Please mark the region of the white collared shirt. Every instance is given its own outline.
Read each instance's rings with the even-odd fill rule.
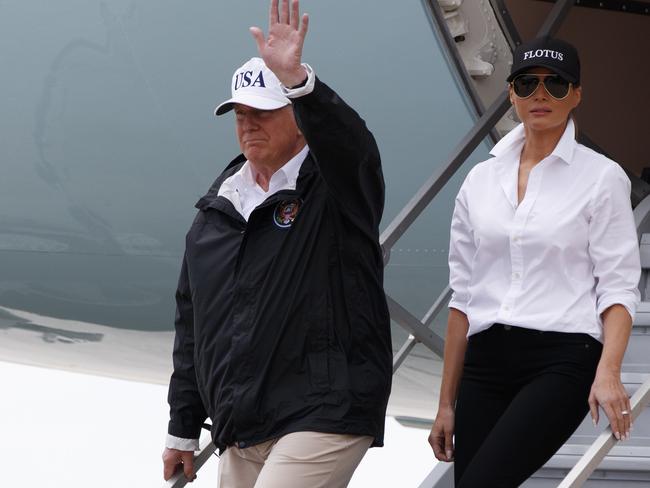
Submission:
[[[469,335],[485,330],[496,322],[544,331],[577,332],[587,333],[602,342],[602,313],[613,304],[622,304],[633,318],[640,298],[637,286],[640,276],[640,263],[638,241],[630,201],[630,182],[619,164],[575,142],[575,124],[570,120],[564,133],[553,152],[531,169],[524,199],[518,204],[518,168],[525,137],[523,125],[519,125],[500,141],[490,153],[495,157],[479,164],[470,171],[457,196],[451,227],[449,259],[450,283],[453,293],[449,306],[464,312],[469,318]]]
[[[300,169],[309,151],[308,145],[304,145],[303,149],[273,174],[269,182],[269,188],[266,192],[254,179],[249,161],[245,162],[237,173],[224,180],[217,194],[226,198],[231,201],[236,210],[248,221],[250,215],[254,209],[266,200],[270,196],[282,190],[295,190]]]

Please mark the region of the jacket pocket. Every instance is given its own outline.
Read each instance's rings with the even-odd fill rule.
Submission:
[[[329,389],[329,360],[328,355],[329,343],[329,330],[330,326],[329,321],[330,314],[328,310],[329,305],[326,294],[321,294],[312,304],[312,311],[310,314],[308,337],[309,348],[307,354],[307,359],[309,370],[311,386],[314,390],[323,391]]]
[[[324,391],[329,389],[329,374],[327,350],[308,353],[308,360],[310,371],[310,375],[312,386],[316,391]]]

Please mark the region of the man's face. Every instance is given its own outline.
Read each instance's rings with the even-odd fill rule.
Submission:
[[[237,135],[241,150],[248,160],[257,165],[279,168],[294,156],[304,145],[304,139],[297,126],[291,105],[274,110],[262,110],[239,104],[235,104],[234,109],[235,114]]]

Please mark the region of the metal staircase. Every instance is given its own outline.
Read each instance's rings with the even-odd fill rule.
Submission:
[[[588,416],[570,439],[547,464],[522,486],[526,488],[551,487],[603,487],[612,488],[632,486],[650,488],[650,375],[650,200],[647,196],[636,207],[634,213],[640,245],[643,273],[639,287],[643,300],[637,312],[628,349],[623,364],[622,380],[628,392],[632,396],[634,428],[630,441],[617,442],[608,428],[602,426],[608,422],[601,417],[601,428],[594,428]],[[445,19],[438,0],[422,0],[437,35],[446,49],[450,64],[461,66],[461,61],[452,36],[449,31],[443,28]],[[419,488],[453,488],[453,465],[448,463],[438,463],[422,483]],[[550,34],[556,31],[574,2],[570,0],[558,0],[537,35]],[[480,128],[487,115],[493,115],[505,108],[492,106],[483,113],[473,130]],[[463,79],[468,86],[469,73],[465,73]],[[473,95],[472,90],[468,89],[468,94]],[[517,34],[515,29],[509,34]],[[500,103],[498,98],[494,105]]]

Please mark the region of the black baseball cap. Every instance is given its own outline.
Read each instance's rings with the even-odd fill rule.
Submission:
[[[556,73],[575,85],[580,85],[580,61],[577,51],[574,46],[562,40],[544,36],[523,43],[516,48],[513,54],[513,62],[510,74],[507,79],[508,83],[517,75],[533,67],[544,67],[549,69]]]

